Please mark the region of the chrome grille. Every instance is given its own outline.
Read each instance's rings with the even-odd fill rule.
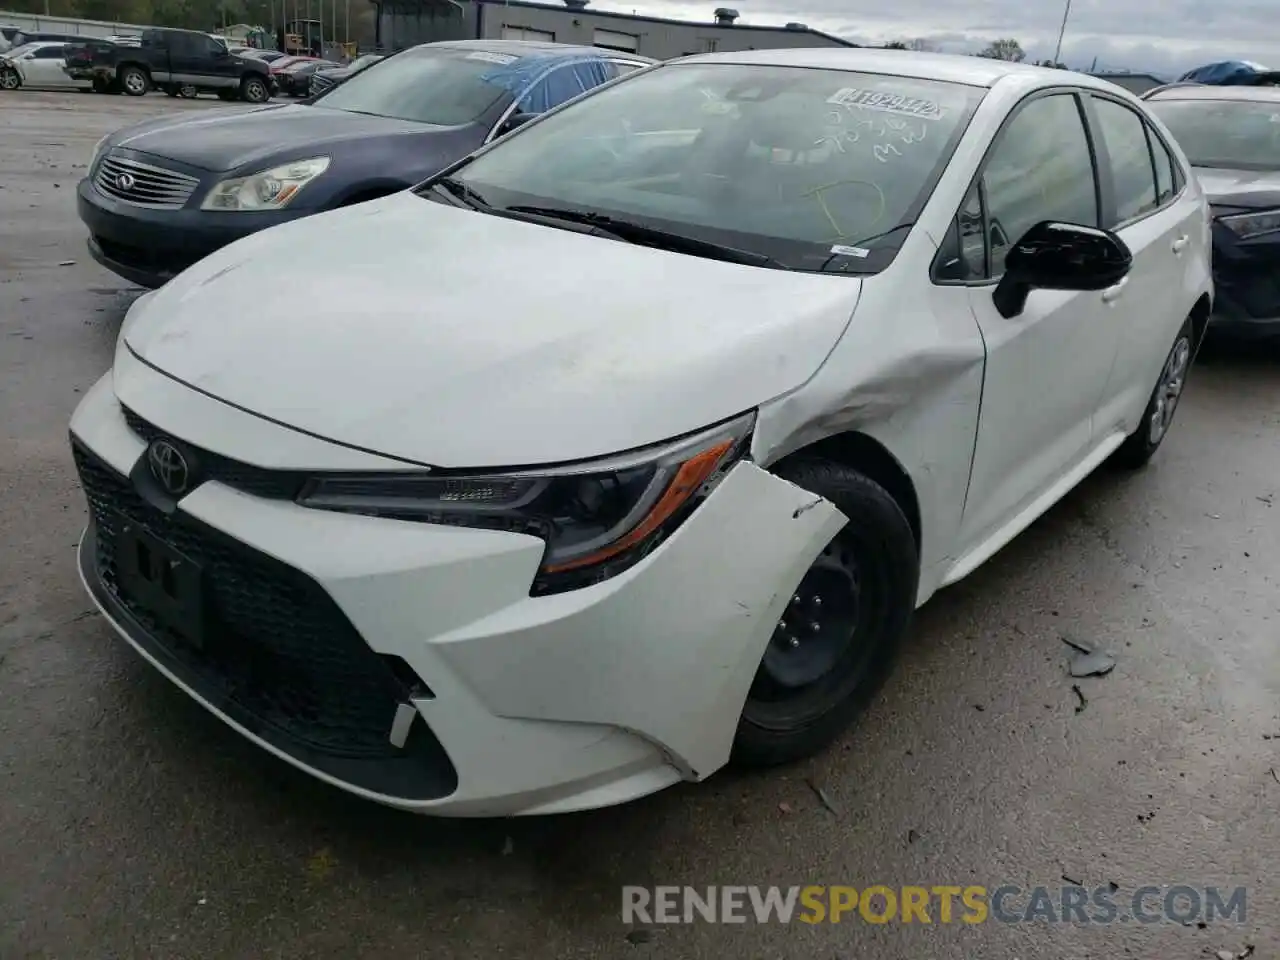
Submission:
[[[310,87],[309,92],[313,95],[317,94],[333,86],[333,81],[318,74],[313,74],[310,80]]]
[[[94,181],[95,187],[102,193],[110,197],[140,206],[156,208],[175,208],[184,206],[198,185],[198,179],[184,174],[112,155],[108,155],[101,160]]]

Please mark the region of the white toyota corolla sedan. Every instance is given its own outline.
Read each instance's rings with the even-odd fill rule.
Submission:
[[[1102,462],[1141,466],[1164,440],[1212,305],[1207,207],[1178,145],[1132,95],[1086,76],[974,58],[862,50],[788,50],[692,57],[642,70],[533,121],[414,190],[261,232],[219,251],[131,307],[111,370],[86,396],[71,421],[72,447],[92,514],[79,554],[83,582],[113,627],[161,672],[241,734],[320,779],[393,807],[445,815],[537,814],[609,805],[710,775],[731,760],[771,765],[814,753],[845,730],[886,673],[917,605],[974,570]]]

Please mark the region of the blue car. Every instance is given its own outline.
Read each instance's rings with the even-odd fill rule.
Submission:
[[[130,281],[153,289],[219,248],[261,229],[326,210],[366,201],[408,188],[520,124],[603,83],[656,62],[640,56],[594,48],[522,41],[476,40],[424,44],[390,56],[306,102],[240,111],[198,112],[158,118],[117,131],[98,143],[87,176],[78,184],[78,212],[89,231],[88,248],[97,262]]]

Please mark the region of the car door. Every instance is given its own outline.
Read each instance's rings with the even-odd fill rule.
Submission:
[[[63,86],[69,83],[70,79],[62,70],[64,57],[62,44],[50,43],[36,49],[27,65],[28,78],[26,82],[32,85],[45,86]]]
[[[1082,96],[1075,90],[1054,90],[1034,94],[1014,109],[989,150],[961,215],[968,228],[962,245],[973,257],[977,238],[983,257],[981,281],[969,284],[970,305],[982,333],[987,353],[979,426],[960,539],[965,554],[995,539],[994,551],[1038,513],[1037,503],[1089,456],[1093,440],[1093,419],[1115,360],[1119,332],[1110,308],[1123,288],[1097,293],[1033,289],[1022,312],[1011,318],[1002,317],[992,300],[995,285],[1002,275],[1005,256],[1027,230],[1044,220],[1098,226],[1101,200]]]
[[[1119,313],[1119,341],[1116,361],[1098,415],[1098,432],[1132,431],[1144,410],[1164,359],[1187,315],[1186,288],[1182,281],[1183,265],[1195,252],[1202,229],[1196,225],[1201,212],[1199,200],[1185,191],[1185,179],[1160,136],[1133,107],[1117,98],[1094,92],[1086,103],[1098,146],[1100,182],[1103,186],[1103,227],[1117,232],[1133,254],[1133,267],[1126,281],[1125,306]]]

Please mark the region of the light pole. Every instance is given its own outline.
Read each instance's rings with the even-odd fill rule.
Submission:
[[[1061,51],[1064,37],[1071,9],[1071,0],[1066,0],[1062,22],[1053,60],[1055,65],[1061,62]]]

